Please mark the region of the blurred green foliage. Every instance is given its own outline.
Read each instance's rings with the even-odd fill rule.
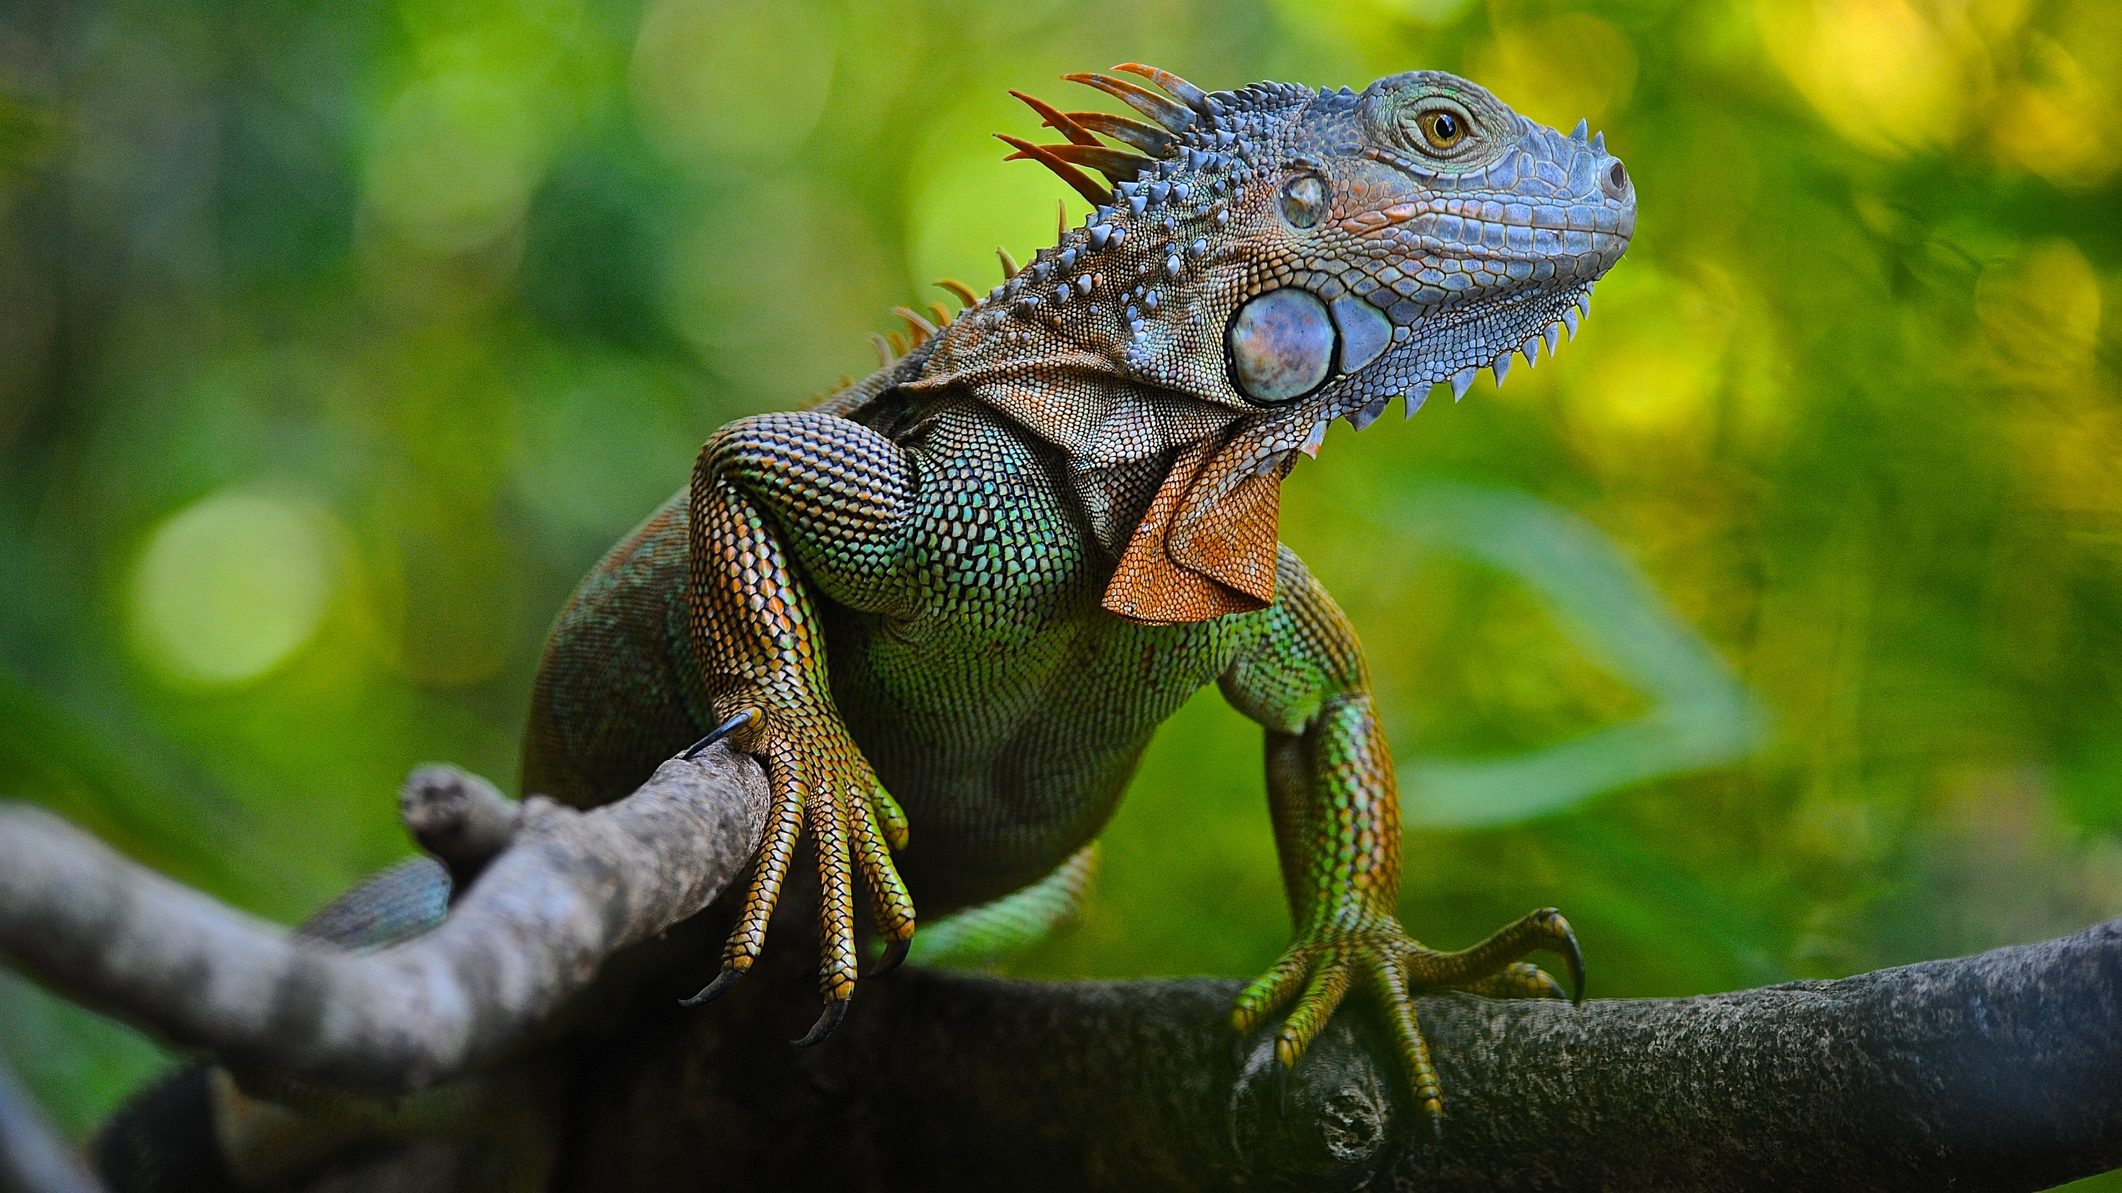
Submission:
[[[407,767],[431,758],[511,777],[528,680],[548,617],[599,552],[685,477],[696,443],[727,418],[797,403],[872,365],[864,337],[945,274],[988,284],[996,243],[1025,256],[1081,201],[1035,167],[1003,164],[988,132],[1032,127],[1005,88],[1061,92],[1056,73],[1144,59],[1217,87],[1268,77],[1340,85],[1420,66],[1465,72],[1542,122],[1602,126],[1641,188],[1640,234],[1560,362],[1357,439],[1340,426],[1287,490],[1283,530],[1362,628],[1410,789],[1404,916],[1430,942],[1458,946],[1535,904],[1561,905],[1581,932],[1600,994],[1675,994],[1858,970],[2057,934],[2122,910],[2122,421],[2115,314],[2122,288],[2122,9],[2103,0],[1653,0],[1596,7],[1526,0],[867,3],[110,0],[12,8],[0,30],[0,791],[53,806],[152,864],[267,916],[290,920],[407,849],[390,798]],[[1014,965],[1044,975],[1253,974],[1286,935],[1253,732],[1208,693],[1163,733],[1115,825],[1087,922]],[[0,1044],[76,1130],[159,1061],[147,1045],[12,981],[0,986]]]

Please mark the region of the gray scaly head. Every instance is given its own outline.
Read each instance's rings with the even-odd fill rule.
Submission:
[[[1261,607],[1272,599],[1279,484],[1299,451],[1314,455],[1334,417],[1365,428],[1399,395],[1412,416],[1432,385],[1448,382],[1459,397],[1483,367],[1502,382],[1516,353],[1531,363],[1577,323],[1596,281],[1620,258],[1634,230],[1635,192],[1625,169],[1583,125],[1566,135],[1519,116],[1475,83],[1428,70],[1385,77],[1358,93],[1265,82],[1212,95],[1166,72],[1129,63],[1115,69],[1153,80],[1170,98],[1114,75],[1069,75],[1117,97],[1146,119],[1061,111],[1021,95],[1067,143],[1045,146],[1005,136],[1017,153],[1051,167],[1097,206],[1089,217],[941,333],[910,390],[966,390],[1062,449],[1095,532],[1122,557],[1104,601],[1110,611],[1148,622],[1188,621]]]

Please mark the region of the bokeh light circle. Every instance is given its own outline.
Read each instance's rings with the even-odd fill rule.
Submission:
[[[172,680],[204,686],[231,686],[255,680],[283,663],[313,637],[326,613],[340,570],[336,535],[329,519],[306,502],[255,493],[226,491],[193,504],[167,519],[150,537],[133,570],[126,605],[132,643],[141,659]]]

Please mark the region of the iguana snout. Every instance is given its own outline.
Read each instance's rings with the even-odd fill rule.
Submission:
[[[1379,416],[1392,396],[1404,395],[1410,415],[1434,384],[1448,382],[1460,397],[1483,367],[1502,381],[1517,354],[1534,364],[1544,343],[1551,355],[1564,328],[1574,332],[1595,283],[1623,254],[1635,229],[1635,187],[1625,167],[1582,122],[1567,135],[1522,117],[1474,83],[1440,72],[1414,72],[1379,80],[1359,94],[1324,92],[1291,121],[1271,215],[1258,232],[1264,267],[1252,272],[1227,323],[1226,348],[1234,383],[1245,398],[1262,407],[1292,406],[1289,422],[1303,429],[1297,450],[1315,450],[1328,422],[1343,416],[1360,428]]]

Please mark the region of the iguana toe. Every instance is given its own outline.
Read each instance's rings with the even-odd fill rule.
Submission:
[[[1440,1130],[1444,1110],[1443,1093],[1417,1013],[1414,996],[1418,992],[1456,988],[1492,997],[1568,998],[1556,978],[1521,959],[1528,953],[1545,950],[1562,955],[1576,992],[1581,995],[1583,980],[1582,953],[1566,921],[1553,908],[1543,908],[1519,919],[1472,948],[1446,953],[1417,944],[1392,918],[1373,914],[1348,923],[1316,925],[1285,953],[1276,966],[1242,992],[1233,1010],[1233,1024],[1242,1032],[1251,1030],[1285,1003],[1295,1000],[1275,1039],[1275,1057],[1283,1067],[1295,1066],[1354,984],[1360,983],[1382,1008],[1391,1040],[1421,1111]]]
[[[915,926],[912,900],[891,856],[894,839],[906,839],[905,816],[883,791],[872,769],[830,711],[806,704],[765,712],[757,702],[744,702],[689,754],[725,737],[764,762],[772,797],[767,826],[736,923],[724,949],[722,973],[684,1005],[697,1005],[723,995],[756,961],[802,834],[809,835],[819,883],[817,919],[820,946],[819,985],[827,1007],[813,1028],[795,1043],[811,1045],[826,1039],[844,1017],[858,978],[856,889],[858,873],[885,947],[884,973],[904,957]]]

